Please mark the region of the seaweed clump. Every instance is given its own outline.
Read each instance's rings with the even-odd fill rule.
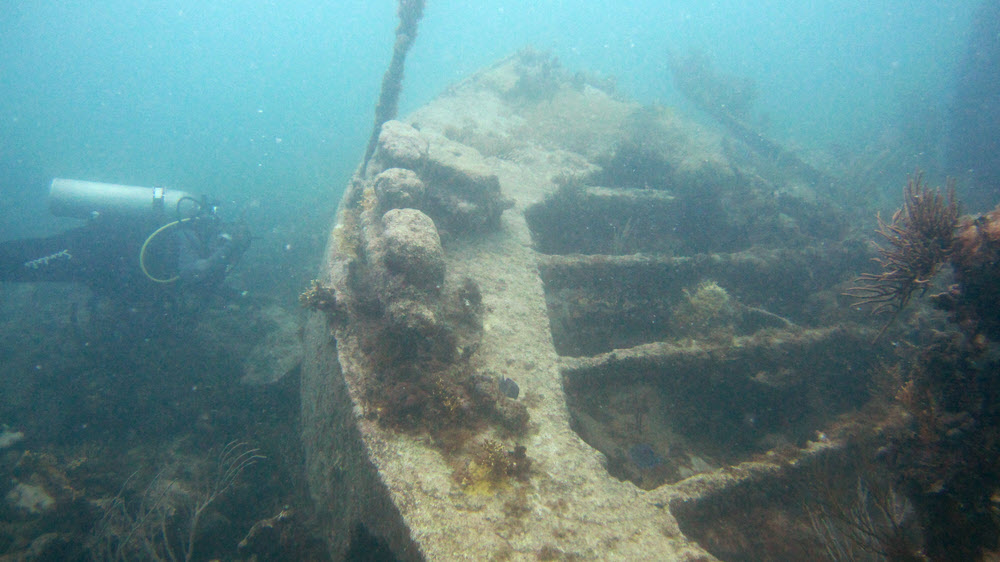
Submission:
[[[313,280],[310,285],[299,297],[300,305],[306,308],[321,311],[334,316],[343,311],[343,305],[338,301],[335,289],[325,285],[320,280]]]
[[[730,294],[715,281],[707,280],[699,284],[694,290],[684,289],[685,300],[676,305],[672,312],[672,325],[677,335],[691,337],[708,337],[722,341],[730,340],[734,334],[735,309]]]
[[[910,177],[904,191],[904,205],[894,213],[890,223],[877,216],[879,227],[877,232],[888,244],[878,247],[879,256],[875,260],[883,270],[878,273],[863,273],[856,280],[855,285],[846,291],[847,295],[856,298],[856,305],[873,305],[872,314],[891,313],[891,317],[876,336],[877,342],[919,288],[923,294],[942,265],[948,261],[954,244],[959,215],[958,205],[956,201],[954,180],[948,180],[945,193],[938,189],[930,189],[922,182],[922,174],[918,172]]]
[[[483,441],[464,468],[456,473],[456,478],[468,494],[476,495],[492,495],[497,491],[505,487],[512,481],[524,481],[528,478],[532,464],[526,453],[526,448],[520,444],[512,450],[507,450],[503,443],[490,439]]]

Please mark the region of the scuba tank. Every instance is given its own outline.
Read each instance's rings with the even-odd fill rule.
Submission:
[[[56,216],[99,221],[103,223],[123,221],[133,223],[138,220],[141,224],[161,225],[147,236],[139,249],[138,260],[140,268],[147,278],[157,283],[168,284],[178,280],[178,274],[158,274],[151,272],[147,264],[150,244],[163,232],[199,217],[214,217],[215,206],[209,204],[207,198],[198,199],[185,191],[160,187],[143,187],[57,178],[51,182],[49,197],[50,212]]]
[[[103,217],[146,219],[165,219],[169,213],[176,213],[176,218],[196,216],[201,210],[201,200],[182,190],[160,187],[143,187],[56,178],[51,183],[49,195],[49,210],[54,216],[88,219]]]

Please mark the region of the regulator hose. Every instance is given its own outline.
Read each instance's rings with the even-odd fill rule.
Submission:
[[[158,228],[147,237],[142,246],[139,255],[139,262],[142,272],[152,281],[157,283],[166,284],[176,282],[179,278],[179,274],[168,278],[157,278],[148,271],[146,264],[147,249],[152,240],[165,230],[191,220],[193,218],[183,218],[166,224]]]

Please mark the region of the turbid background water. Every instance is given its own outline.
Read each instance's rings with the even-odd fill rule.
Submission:
[[[49,180],[57,176],[142,185],[167,185],[216,196],[249,214],[260,237],[256,250],[268,263],[311,268],[343,186],[362,155],[382,74],[391,52],[396,2],[351,1],[335,2],[145,2],[112,0],[97,2],[6,3],[0,23],[0,239],[44,233],[65,225],[47,215],[43,201]],[[909,135],[928,169],[939,163],[941,148],[922,137],[940,138],[957,62],[963,52],[976,2],[885,1],[875,2],[686,2],[536,1],[474,2],[430,0],[409,60],[401,108],[404,115],[474,70],[527,45],[552,50],[565,66],[615,77],[622,94],[696,113],[672,87],[667,55],[703,49],[721,71],[754,79],[758,91],[757,118],[768,134],[796,149],[853,153]]]

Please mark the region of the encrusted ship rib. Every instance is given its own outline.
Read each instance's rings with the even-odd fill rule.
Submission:
[[[308,349],[302,375],[302,421],[309,482],[335,556],[343,556],[358,525],[386,542],[398,558],[409,560],[623,559],[710,560],[727,552],[706,530],[716,523],[711,506],[722,496],[778,486],[787,474],[837,450],[837,417],[859,405],[849,390],[866,388],[866,356],[843,352],[860,347],[868,331],[839,324],[836,284],[865,261],[839,245],[837,221],[823,222],[804,199],[774,197],[776,186],[750,183],[727,162],[720,138],[665,112],[640,108],[561,68],[551,58],[527,51],[466,80],[403,121],[385,123],[371,163],[347,187],[321,277],[302,300],[315,308],[306,331]]]

